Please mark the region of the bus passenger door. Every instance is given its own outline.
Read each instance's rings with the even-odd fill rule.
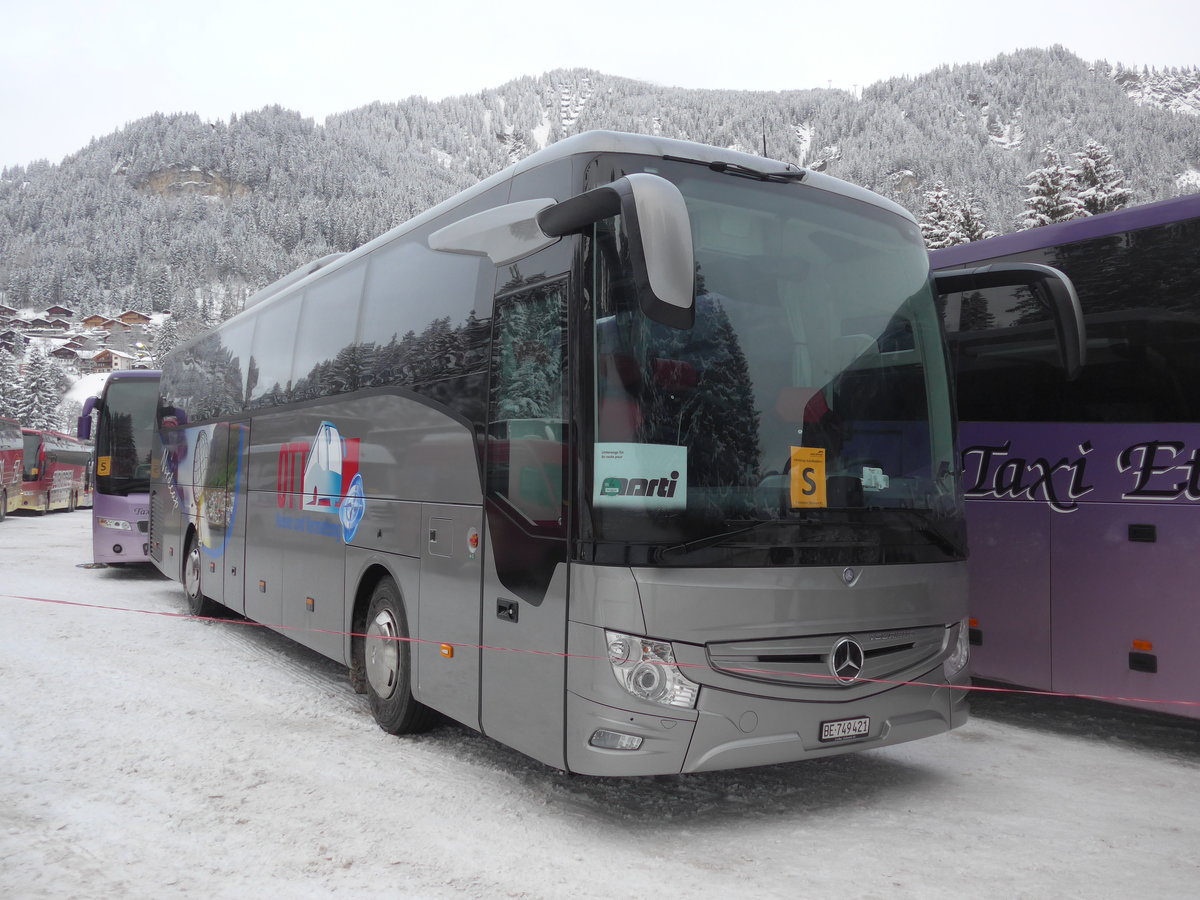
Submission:
[[[563,752],[567,593],[565,479],[569,440],[565,398],[568,384],[566,338],[567,281],[564,277],[497,297],[494,316],[488,425],[482,608],[481,731],[551,766],[566,767]]]

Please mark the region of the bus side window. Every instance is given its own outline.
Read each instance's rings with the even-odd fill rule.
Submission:
[[[561,281],[497,300],[492,363],[493,370],[489,420],[488,494],[504,500],[532,526],[557,530],[561,528],[564,484],[565,428],[564,394],[566,389],[565,316],[565,282]]]

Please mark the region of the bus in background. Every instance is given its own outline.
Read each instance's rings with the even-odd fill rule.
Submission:
[[[948,367],[927,258],[914,218],[894,203],[828,176],[730,150],[637,135],[591,132],[563,139],[341,258],[319,260],[252,296],[241,314],[173,351],[163,362],[149,552],[162,572],[183,582],[193,613],[228,607],[345,664],[382,728],[395,734],[423,728],[434,709],[556,768],[599,776],[676,773],[776,763],[889,745],[942,732],[966,721],[966,563]]]
[[[77,507],[89,505],[91,501],[91,447],[75,437],[55,431],[24,428],[22,432],[23,448],[23,470],[20,509],[41,515],[52,510],[74,511]]]
[[[1194,596],[1200,577],[1200,241],[1200,193],[931,252],[934,270],[1016,263],[1049,264],[1073,280],[1086,322],[1087,362],[1076,380],[1066,378],[1055,357],[1047,314],[1027,291],[990,289],[951,293],[941,299],[955,373],[971,558],[972,670],[976,677],[1058,692],[1112,698],[1200,701],[1200,607]],[[1138,703],[1144,707],[1198,718],[1200,706]]]
[[[95,564],[148,563],[149,491],[154,431],[160,372],[150,370],[123,370],[110,374],[98,396],[86,399],[78,427],[78,436],[83,440],[94,439],[93,555]],[[93,410],[96,414],[94,431],[91,424]]]
[[[0,521],[4,520],[10,512],[20,508],[23,464],[23,444],[21,426],[14,420],[0,417]]]

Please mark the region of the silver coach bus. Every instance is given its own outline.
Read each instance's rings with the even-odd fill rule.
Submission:
[[[348,254],[318,261],[254,295],[241,314],[172,353],[164,363],[151,513],[151,556],[162,572],[183,582],[194,614],[233,609],[345,664],[385,731],[417,731],[438,711],[554,767],[594,775],[660,774],[770,764],[897,743],[946,731],[966,721],[966,554],[946,356],[925,251],[912,216],[887,200],[830,177],[735,151],[648,137],[595,131],[562,140]]]

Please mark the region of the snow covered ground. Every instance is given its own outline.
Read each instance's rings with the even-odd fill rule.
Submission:
[[[187,620],[179,586],[149,570],[76,568],[90,559],[88,511],[12,518],[0,526],[0,897],[79,897],[550,897],[1009,898],[1196,897],[1200,892],[1200,723],[1078,702],[980,696],[971,723],[951,734],[917,743],[809,763],[691,776],[608,780],[564,775],[450,723],[418,738],[396,739],[380,731],[339,667],[258,626]]]

